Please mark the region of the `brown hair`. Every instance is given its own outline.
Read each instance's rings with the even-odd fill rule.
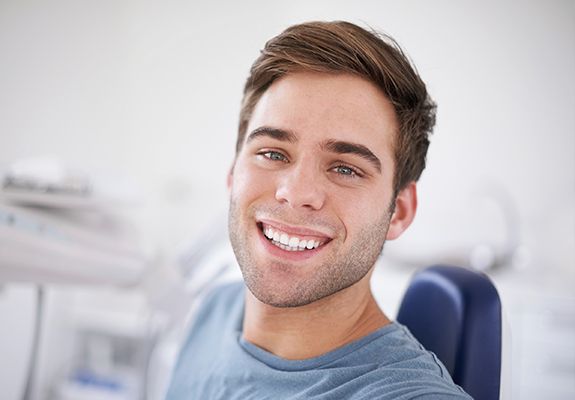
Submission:
[[[368,31],[351,23],[340,21],[332,22],[310,22],[292,26],[267,42],[261,54],[251,67],[250,75],[246,81],[240,115],[236,152],[240,151],[245,137],[247,126],[257,102],[274,81],[291,72],[304,70],[331,73],[350,73],[368,80],[380,88],[394,107],[399,125],[399,131],[394,141],[394,155],[395,163],[394,190],[396,194],[410,182],[418,180],[425,166],[426,155],[429,144],[428,136],[431,132],[435,123],[435,104],[428,95],[425,85],[399,46],[391,37],[372,31]]]

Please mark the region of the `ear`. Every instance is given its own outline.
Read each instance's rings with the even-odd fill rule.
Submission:
[[[417,198],[416,183],[412,182],[400,191],[395,200],[395,209],[390,220],[388,232],[386,238],[388,240],[393,240],[399,237],[409,226],[415,217],[417,206]]]

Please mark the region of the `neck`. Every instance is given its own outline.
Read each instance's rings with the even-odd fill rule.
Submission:
[[[247,289],[246,294],[246,304],[243,328],[243,335],[246,340],[282,358],[293,360],[310,358],[318,356],[361,338],[384,326],[390,322],[378,306],[370,290],[369,275],[352,286],[325,298],[304,306],[289,308],[278,308],[262,303]]]

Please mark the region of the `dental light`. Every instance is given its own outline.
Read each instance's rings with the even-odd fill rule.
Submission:
[[[0,178],[0,282],[20,282],[130,285],[137,283],[146,267],[146,260],[137,245],[136,235],[129,225],[116,214],[118,203],[101,194],[86,175],[64,168],[61,163],[53,159],[22,160],[10,166]]]

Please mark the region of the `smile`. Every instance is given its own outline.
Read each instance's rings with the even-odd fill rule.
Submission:
[[[299,235],[290,234],[268,224],[262,223],[261,225],[261,229],[265,237],[274,245],[285,251],[296,251],[301,252],[316,249],[329,241],[329,238],[322,239]]]

